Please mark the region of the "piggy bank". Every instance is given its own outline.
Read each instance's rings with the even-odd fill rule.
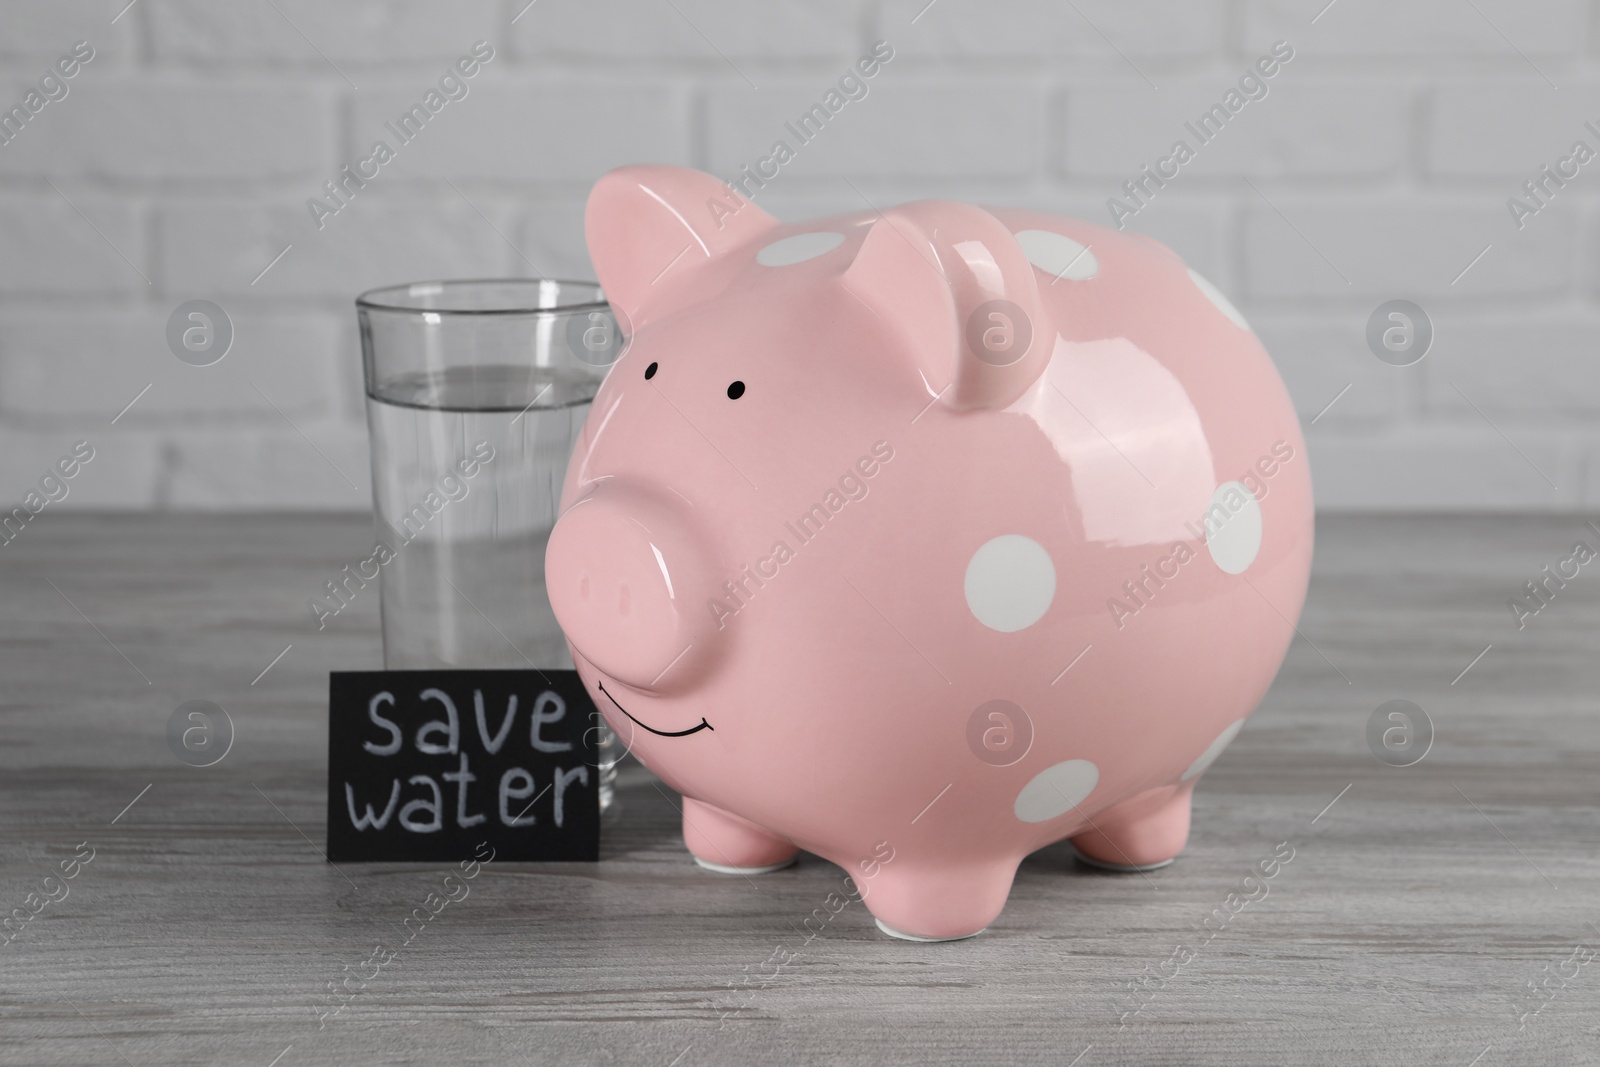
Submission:
[[[779,870],[804,849],[846,868],[884,933],[916,940],[951,940],[979,933],[1000,914],[1021,858],[1065,837],[1085,862],[1133,872],[1168,864],[1186,845],[1193,789],[1265,694],[1295,632],[1312,558],[1313,514],[1308,466],[1293,407],[1267,353],[1227,297],[1155,240],[1049,214],[933,201],[783,225],[725,182],[689,169],[639,165],[605,175],[588,198],[585,233],[598,277],[630,340],[599,390],[571,460],[546,557],[547,590],[583,681],[612,728],[646,766],[682,795],[683,839],[701,867],[742,875]]]

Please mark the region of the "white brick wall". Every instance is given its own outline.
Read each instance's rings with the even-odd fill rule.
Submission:
[[[630,160],[684,163],[727,174],[757,157],[879,37],[894,45],[895,58],[760,196],[763,206],[786,219],[934,195],[1106,218],[1106,198],[1169,146],[1280,37],[1296,56],[1129,224],[1168,243],[1236,299],[1276,359],[1306,425],[1320,503],[1328,509],[1594,508],[1600,501],[1600,164],[1588,166],[1519,230],[1505,207],[1522,183],[1600,125],[1600,0],[1077,0],[1073,5],[1041,0],[822,0],[755,5],[722,0],[276,0],[275,4],[155,0],[9,0],[0,19],[0,108],[9,109],[74,41],[89,39],[97,55],[0,155],[0,500],[15,500],[79,437],[98,450],[62,507],[364,507],[368,478],[352,296],[369,286],[427,277],[520,274],[587,277],[580,213],[587,188],[604,169]],[[479,38],[495,46],[495,59],[338,215],[317,230],[304,203]],[[165,347],[164,322],[174,306],[199,297],[223,304],[237,327],[233,351],[208,369],[180,364]],[[1422,303],[1437,328],[1432,353],[1412,368],[1388,367],[1365,348],[1365,321],[1377,304],[1398,297]]]

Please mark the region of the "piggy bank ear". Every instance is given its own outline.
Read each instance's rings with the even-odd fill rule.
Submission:
[[[1043,305],[1032,266],[1008,227],[979,207],[954,202],[922,201],[892,209],[875,222],[842,280],[850,292],[873,308],[902,340],[930,392],[955,409],[998,408],[1010,404],[1030,388],[1047,365],[1057,336]]]
[[[648,316],[648,308],[672,283],[724,252],[779,224],[775,220],[716,177],[695,170],[669,166],[639,165],[620,168],[604,175],[589,194],[585,214],[586,240],[592,261],[607,299],[638,327]]]

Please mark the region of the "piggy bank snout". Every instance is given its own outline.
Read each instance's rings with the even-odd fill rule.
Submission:
[[[546,584],[555,616],[573,647],[602,673],[635,688],[663,692],[683,689],[703,675],[716,653],[718,626],[706,603],[714,578],[708,547],[677,509],[646,491],[601,487],[572,505],[554,525],[546,553]]]

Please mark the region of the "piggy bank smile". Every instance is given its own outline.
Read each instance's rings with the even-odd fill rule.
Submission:
[[[696,726],[684,730],[674,731],[663,731],[650,726],[639,719],[624,708],[604,686],[602,680],[597,682],[597,687],[607,698],[614,707],[635,724],[650,733],[658,736],[673,738],[690,736],[703,730],[715,730],[703,716]]]
[[[1152,239],[1050,214],[937,200],[784,225],[710,174],[644,165],[608,173],[591,192],[584,226],[605,297],[631,328],[575,443],[544,565],[549,598],[586,686],[650,770],[683,795],[683,840],[700,866],[741,875],[780,869],[805,849],[872,883],[864,901],[885,933],[920,941],[971,937],[999,918],[1021,859],[1065,838],[1084,862],[1128,872],[1170,864],[1187,844],[1193,789],[1242,729],[1282,663],[1306,594],[1312,549],[1312,490],[1296,413],[1268,354],[1223,292]]]

